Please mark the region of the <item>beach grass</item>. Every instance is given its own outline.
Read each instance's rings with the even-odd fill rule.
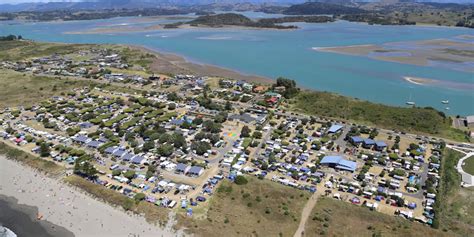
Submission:
[[[130,211],[136,214],[143,215],[149,223],[164,225],[168,220],[169,210],[165,208],[159,207],[145,201],[137,202],[130,198],[113,190],[108,189],[101,185],[95,184],[80,177],[75,175],[70,175],[72,176],[65,177],[64,181],[69,184],[77,187],[92,195],[94,197],[113,206],[122,208],[127,211]]]
[[[434,226],[446,232],[454,233],[460,236],[474,236],[472,229],[474,225],[474,189],[470,188],[461,188],[461,175],[457,172],[456,167],[459,159],[464,155],[456,151],[450,149],[446,149],[441,160],[441,167],[440,174],[441,178],[436,199],[442,201],[436,201],[435,208],[436,217],[434,222]]]
[[[47,160],[37,157],[19,149],[12,147],[1,141],[0,142],[0,155],[4,155],[6,158],[18,161],[33,168],[52,176],[61,174],[65,171],[64,167],[57,164],[52,161]]]
[[[292,188],[267,180],[260,180],[256,178],[245,176],[249,183],[242,185],[238,185],[226,180],[221,183],[217,188],[214,195],[210,199],[208,204],[207,214],[202,215],[202,218],[194,218],[188,217],[183,214],[178,216],[178,226],[183,227],[196,236],[292,236],[298,227],[302,210],[309,197],[309,193],[304,191]]]
[[[402,218],[388,215],[370,210],[364,207],[358,206],[345,202],[327,197],[321,197],[312,211],[305,228],[305,236],[421,236],[451,236],[450,234],[423,225],[419,223],[411,222]]]
[[[443,113],[431,108],[408,108],[389,106],[351,98],[327,92],[307,91],[302,91],[290,102],[292,109],[312,115],[328,117],[336,119],[340,119],[382,128],[440,136],[457,141],[469,141],[465,134],[460,130],[451,127],[452,122],[450,118]]]

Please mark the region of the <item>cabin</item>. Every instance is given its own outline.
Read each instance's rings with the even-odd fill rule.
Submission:
[[[187,173],[188,175],[197,177],[203,174],[203,170],[204,171],[202,167],[196,166],[192,166]]]
[[[363,147],[367,149],[371,149],[375,144],[375,141],[371,139],[364,139],[364,140],[362,144]]]
[[[375,149],[378,151],[383,151],[387,146],[387,144],[385,142],[381,141],[376,141],[375,144]]]
[[[363,139],[361,137],[357,136],[351,136],[349,139],[350,143],[354,145],[355,146],[359,146],[363,141]]]
[[[183,163],[178,163],[176,166],[175,171],[176,173],[180,173],[184,174],[188,172],[190,168],[190,167]]]

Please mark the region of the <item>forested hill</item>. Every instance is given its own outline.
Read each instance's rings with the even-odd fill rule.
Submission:
[[[283,14],[292,15],[307,15],[328,14],[354,14],[365,13],[365,10],[354,7],[346,6],[337,4],[318,2],[309,2],[303,4],[293,5],[285,10],[284,9]]]

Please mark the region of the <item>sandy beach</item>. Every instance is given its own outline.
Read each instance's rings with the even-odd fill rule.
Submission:
[[[207,64],[201,64],[189,61],[184,57],[179,55],[168,53],[164,53],[148,48],[141,46],[136,45],[131,47],[133,47],[153,54],[157,56],[153,61],[150,67],[152,71],[161,73],[166,74],[191,74],[199,76],[212,76],[226,78],[231,78],[237,80],[243,80],[249,82],[264,84],[273,84],[274,80],[266,77],[255,75],[250,75],[246,74],[233,70],[225,68]]]
[[[82,192],[57,180],[38,173],[29,167],[26,167],[14,161],[6,159],[4,156],[0,156],[0,194],[6,196],[13,197],[18,200],[18,204],[37,207],[42,219],[55,225],[63,227],[74,234],[74,236],[99,236],[103,237],[110,236],[183,236],[182,232],[175,233],[172,228],[172,223],[168,223],[164,228],[147,223],[143,217],[134,215],[130,215],[123,211],[96,200]],[[51,224],[49,226],[49,232],[54,233],[55,231]]]
[[[469,42],[461,42],[450,39],[435,39],[428,40],[401,42],[394,42],[377,45],[365,44],[367,45],[357,45],[333,47],[313,47],[312,50],[323,52],[327,52],[334,53],[357,56],[362,56],[379,60],[413,65],[422,66],[427,66],[432,64],[432,62],[450,67],[455,63],[458,67],[453,69],[470,72],[474,72],[468,64],[474,62],[474,52],[472,46]],[[456,36],[463,38],[464,36]]]

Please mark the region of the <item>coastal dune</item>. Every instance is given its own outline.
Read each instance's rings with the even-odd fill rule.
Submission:
[[[43,215],[43,219],[55,225],[63,227],[70,231],[76,236],[99,236],[103,237],[112,236],[184,236],[181,232],[176,233],[169,224],[165,227],[160,227],[147,223],[144,217],[133,215],[129,215],[123,211],[96,200],[89,196],[67,185],[60,181],[38,173],[29,167],[25,167],[18,163],[0,156],[0,194],[6,196],[17,198],[19,204],[38,207],[39,215]],[[48,232],[54,233],[54,230],[48,230]],[[51,226],[48,228],[55,228]]]

